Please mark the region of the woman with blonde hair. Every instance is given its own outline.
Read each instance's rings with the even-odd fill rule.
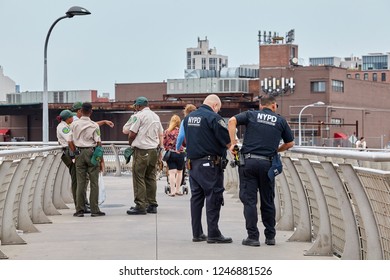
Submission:
[[[183,174],[184,164],[184,157],[185,157],[182,146],[178,151],[175,152],[176,148],[176,143],[178,136],[179,132],[179,128],[181,121],[180,117],[177,115],[173,115],[170,120],[168,127],[164,132],[163,143],[165,151],[172,151],[169,159],[166,161],[169,169],[168,173],[168,177],[170,188],[170,196],[181,195],[180,188]]]
[[[179,133],[176,144],[176,150],[180,150],[180,147],[181,149],[184,142],[185,138],[185,137],[183,125],[183,122],[181,122],[180,126]],[[183,111],[184,117],[185,117],[193,111],[194,111],[197,109],[195,105],[191,104],[187,104],[184,109]]]

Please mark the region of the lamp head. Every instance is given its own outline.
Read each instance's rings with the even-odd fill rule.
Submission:
[[[77,6],[72,6],[66,13],[67,17],[72,18],[74,16],[88,15],[91,14],[87,9]]]

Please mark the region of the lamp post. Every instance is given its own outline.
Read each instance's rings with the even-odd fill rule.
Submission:
[[[302,138],[301,121],[301,116],[304,110],[309,107],[320,106],[326,105],[324,104],[326,103],[319,101],[318,102],[304,106],[301,110],[299,114],[298,121],[299,130],[298,141],[299,146],[301,146],[302,142]]]
[[[67,11],[65,15],[57,19],[51,26],[47,34],[45,42],[44,51],[44,79],[43,92],[42,101],[43,105],[42,134],[42,139],[43,143],[47,143],[49,140],[49,124],[48,117],[49,119],[48,108],[48,92],[47,69],[47,50],[49,38],[53,28],[61,20],[67,18],[71,18],[74,16],[88,15],[92,13],[82,7],[74,6]]]

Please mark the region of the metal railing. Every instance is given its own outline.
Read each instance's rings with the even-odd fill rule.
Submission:
[[[283,173],[276,177],[276,189],[277,229],[293,231],[289,241],[312,241],[312,247],[303,254],[308,255],[335,255],[343,259],[390,259],[390,152],[381,150],[359,151],[355,149],[322,148],[314,147],[297,147],[283,153],[282,158],[284,166]],[[1,244],[25,244],[18,232],[37,232],[35,224],[50,223],[50,215],[59,215],[58,210],[68,208],[67,204],[72,203],[69,172],[61,160],[62,148],[55,143],[41,147],[39,143],[23,143],[19,142],[14,145],[1,145],[0,156],[0,236]],[[105,167],[105,173],[118,176],[131,174],[131,163],[125,164],[123,151],[128,146],[126,142],[103,142]],[[225,187],[228,193],[238,197],[238,169],[228,165],[225,171]],[[0,258],[7,258],[1,251]]]

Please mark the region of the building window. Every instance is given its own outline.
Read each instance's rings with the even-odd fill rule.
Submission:
[[[334,125],[339,125],[341,128],[341,126],[344,122],[344,120],[340,118],[331,118],[330,123]]]
[[[201,69],[205,70],[206,68],[206,58],[202,58],[202,68]]]
[[[355,74],[355,79],[359,79],[360,81],[360,74],[358,73]]]
[[[351,74],[347,74],[347,78],[351,79],[349,78],[351,78]]]
[[[377,80],[377,73],[373,73],[372,76],[372,80],[376,82]]]
[[[364,73],[364,80],[368,80],[368,73]]]
[[[217,70],[217,58],[209,58],[209,70]]]
[[[53,92],[53,103],[64,103],[64,92]]]
[[[191,51],[187,52],[187,69],[191,69],[191,60],[192,62],[191,57],[191,52],[189,52]]]
[[[362,56],[363,70],[373,70],[388,69],[388,55],[370,55],[366,56]]]
[[[386,73],[381,73],[381,80],[382,82],[386,82]]]
[[[196,67],[195,62],[195,58],[193,58],[192,61],[192,69],[195,69],[195,65]]]
[[[332,80],[332,91],[335,92],[344,92],[344,82],[342,81],[336,80]]]
[[[314,81],[312,82],[311,83],[311,92],[325,92],[326,90],[326,83],[323,81]]]

